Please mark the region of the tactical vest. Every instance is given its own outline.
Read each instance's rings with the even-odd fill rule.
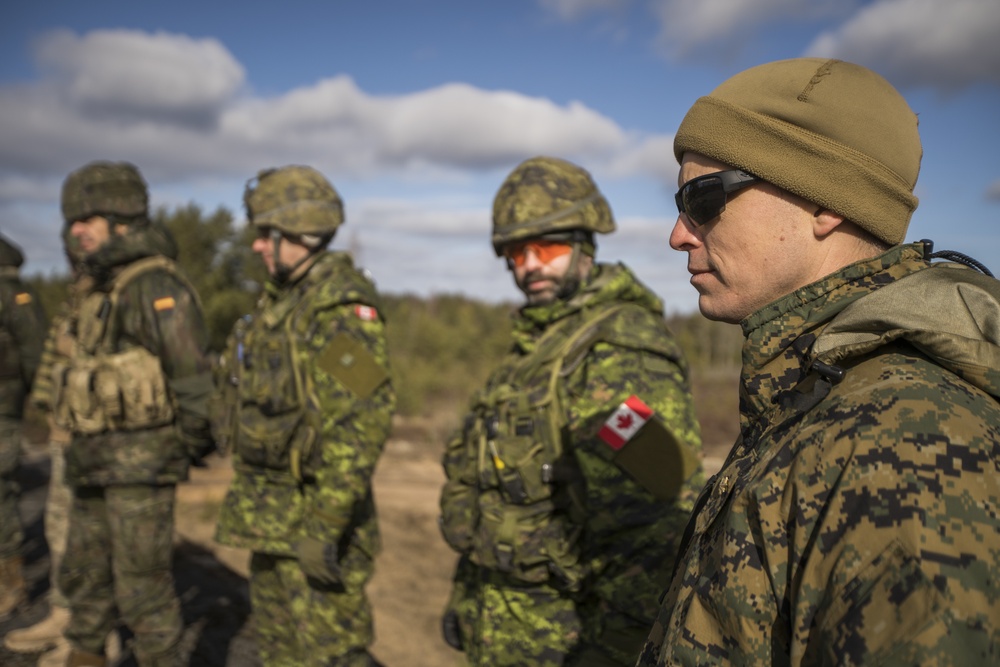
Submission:
[[[108,293],[94,291],[81,300],[75,321],[57,331],[56,349],[61,358],[52,367],[53,419],[57,426],[82,435],[93,435],[109,431],[126,431],[154,428],[170,424],[175,420],[176,403],[159,359],[143,346],[134,346],[115,353],[118,333],[115,329],[118,303],[125,287],[140,275],[156,269],[166,271],[188,287],[193,296],[197,293],[171,260],[162,256],[152,256],[129,264],[113,281]]]
[[[231,340],[216,369],[217,390],[209,405],[217,446],[224,451],[232,448],[238,456],[233,466],[252,474],[263,474],[271,481],[283,484],[296,484],[312,480],[320,463],[319,437],[322,430],[320,405],[309,368],[302,364],[299,355],[302,343],[315,335],[313,313],[318,292],[323,289],[323,307],[359,302],[359,294],[349,283],[332,290],[331,281],[318,277],[295,298],[286,297],[271,304],[256,318],[245,316],[236,322]]]
[[[553,325],[538,341],[534,352],[512,361],[475,399],[463,433],[468,457],[475,465],[478,494],[475,503],[474,531],[470,536],[456,535],[448,525],[443,526],[446,539],[460,550],[470,549],[470,559],[482,568],[495,570],[523,583],[550,583],[570,592],[579,590],[590,566],[581,559],[581,535],[584,524],[584,482],[572,453],[563,448],[566,413],[561,395],[561,381],[574,372],[600,336],[600,323],[628,305],[612,302],[584,315],[583,320],[574,316]]]

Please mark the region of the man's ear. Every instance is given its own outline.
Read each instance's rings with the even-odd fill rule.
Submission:
[[[818,240],[825,238],[845,221],[844,217],[834,212],[824,208],[819,208],[814,214],[812,223],[814,234]]]

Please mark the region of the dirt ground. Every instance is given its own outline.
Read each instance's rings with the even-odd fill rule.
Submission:
[[[456,557],[441,538],[437,525],[438,495],[444,479],[440,464],[440,444],[396,437],[390,440],[373,478],[383,543],[369,591],[375,614],[376,641],[371,652],[388,667],[450,667],[462,664],[459,655],[442,641],[438,622],[447,598]],[[174,572],[187,626],[186,637],[193,667],[254,667],[258,664],[246,582],[249,556],[245,551],[218,546],[212,539],[216,514],[232,473],[228,458],[211,458],[208,467],[194,470],[191,481],[178,487]],[[48,561],[42,523],[49,465],[42,446],[30,449],[21,466],[22,500],[20,510],[28,532],[25,548],[26,574],[30,584],[31,603],[12,619],[0,624],[0,634],[32,623],[45,615]],[[705,468],[714,473],[731,443],[735,425],[729,422],[702,429],[714,439],[706,442]],[[16,655],[0,647],[0,666],[18,667],[34,665],[38,655]],[[117,664],[121,667],[135,664],[130,655],[128,632],[121,630],[125,651]]]

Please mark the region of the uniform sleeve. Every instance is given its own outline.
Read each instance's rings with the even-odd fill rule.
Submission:
[[[1000,447],[1000,404],[927,363],[933,374],[921,378],[919,365],[911,364],[896,372],[904,377],[892,383],[889,364],[883,364],[877,377],[886,383],[882,388],[867,378],[863,402],[842,396],[822,406],[814,424],[827,425],[795,434],[804,443],[789,472],[790,495],[801,499],[795,525],[809,519],[816,521],[811,532],[789,530],[788,544],[797,556],[788,566],[793,631],[805,645],[804,662],[815,664],[994,664],[1000,639],[1000,589],[996,575],[1000,557],[998,451]],[[768,496],[757,496],[758,516],[769,517]],[[782,552],[767,544],[770,561],[781,565]]]
[[[622,403],[634,395],[649,406],[674,439],[695,453],[700,453],[701,441],[684,363],[679,354],[666,356],[662,344],[649,349],[598,342],[566,382],[568,421],[566,442],[571,447],[586,483],[585,553],[591,557],[592,571],[591,585],[595,594],[614,610],[651,624],[656,614],[660,592],[667,586],[679,543],[704,477],[699,465],[672,501],[658,500],[614,461],[615,451],[598,433]]]
[[[118,313],[121,328],[119,340],[141,345],[157,356],[178,403],[178,415],[177,422],[180,434],[193,455],[204,452],[212,443],[207,410],[207,402],[212,392],[211,357],[208,351],[208,334],[200,304],[196,296],[186,284],[168,271],[154,270],[141,275],[127,285],[120,298]]]
[[[53,379],[52,375],[54,366],[61,358],[57,350],[57,338],[61,329],[64,325],[64,319],[66,315],[64,306],[49,328],[43,344],[38,367],[28,400],[31,405],[43,410],[52,410]]]
[[[450,546],[459,553],[465,553],[470,549],[476,520],[476,492],[477,444],[472,430],[476,416],[471,409],[462,426],[455,432],[447,442],[442,462],[446,478],[440,498],[440,523],[443,536]]]
[[[391,428],[391,420],[395,404],[395,395],[389,376],[389,363],[384,323],[373,308],[360,304],[342,304],[318,311],[310,326],[310,335],[302,366],[310,373],[313,389],[306,416],[318,433],[319,461],[315,474],[315,482],[304,486],[306,506],[304,530],[306,536],[327,543],[338,543],[351,525],[367,519],[363,515],[370,506],[371,478]]]
[[[10,317],[11,332],[17,344],[21,367],[21,373],[25,386],[30,388],[34,380],[40,361],[47,323],[45,314],[36,292],[20,282],[14,291],[12,310]]]

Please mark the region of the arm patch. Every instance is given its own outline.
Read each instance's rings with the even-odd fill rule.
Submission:
[[[378,364],[374,355],[353,337],[345,333],[340,333],[327,343],[319,353],[317,364],[319,368],[336,379],[359,398],[367,398],[384,382],[389,378],[389,374]]]

